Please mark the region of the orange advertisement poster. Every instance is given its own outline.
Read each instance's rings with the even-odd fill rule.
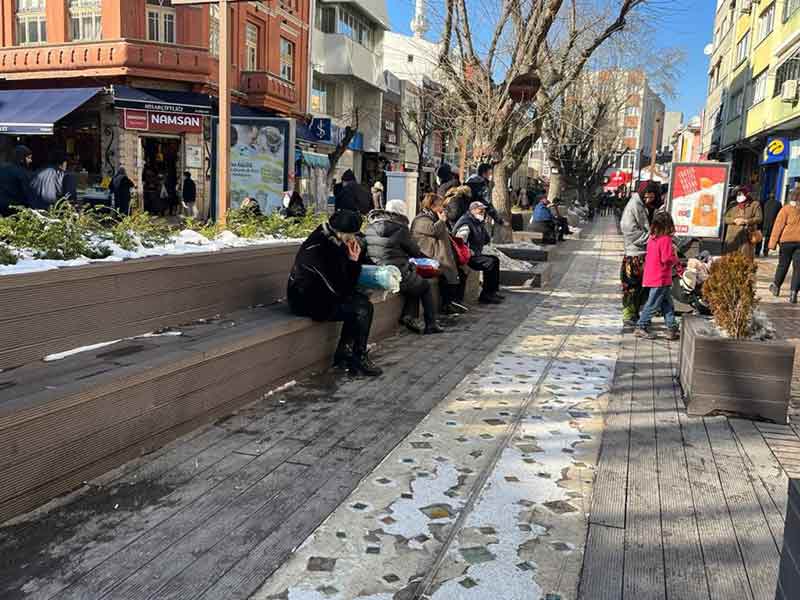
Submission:
[[[731,167],[729,163],[702,162],[700,163],[674,163],[670,183],[670,211],[676,226],[676,235],[697,238],[719,238],[726,201]]]

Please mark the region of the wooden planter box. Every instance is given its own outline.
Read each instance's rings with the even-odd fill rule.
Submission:
[[[789,484],[787,513],[783,538],[783,544],[778,583],[775,600],[790,600],[797,597],[798,590],[800,590],[800,479],[790,479]]]
[[[0,276],[0,303],[4,308],[0,320],[0,369],[7,369],[39,360],[47,355],[95,343],[143,334],[160,328],[185,324],[194,320],[260,304],[270,304],[285,296],[287,276],[300,244],[288,244],[228,249],[220,251],[138,259],[116,263],[99,263],[38,273]]]
[[[791,382],[794,362],[795,348],[793,344],[777,341],[766,342],[730,339],[703,334],[707,320],[694,316],[688,316],[683,319],[680,353],[680,380],[686,400],[687,414],[701,416],[717,411],[730,412],[752,417],[766,419],[782,424],[786,423],[788,408],[791,397]]]

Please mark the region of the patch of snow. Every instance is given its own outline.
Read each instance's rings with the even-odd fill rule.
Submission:
[[[533,267],[530,262],[513,259],[508,256],[500,250],[492,245],[484,246],[483,253],[485,254],[495,256],[499,259],[501,270],[512,271],[531,271]]]
[[[296,380],[292,380],[280,386],[265,393],[263,397],[265,399],[270,397],[275,394],[280,393],[289,389],[293,387],[297,384]]]
[[[81,353],[95,350],[116,344],[122,342],[124,338],[123,339],[119,339],[76,348],[62,352],[52,354],[45,356],[43,360],[46,362],[50,362],[60,360]]]

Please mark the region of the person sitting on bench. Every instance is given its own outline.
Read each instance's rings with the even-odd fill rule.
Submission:
[[[383,373],[370,359],[367,353],[367,346],[373,319],[374,309],[368,297],[355,289],[361,272],[363,248],[356,235],[361,230],[362,218],[356,211],[339,210],[332,215],[327,223],[321,225],[302,243],[289,277],[287,295],[290,309],[295,315],[307,317],[320,322],[343,322],[340,340],[334,358],[334,367],[347,369],[352,376],[378,376]]]
[[[500,278],[500,260],[495,256],[482,254],[484,246],[490,243],[491,239],[485,227],[484,223],[487,210],[484,202],[476,201],[471,203],[468,212],[459,219],[454,228],[454,235],[464,241],[473,253],[467,265],[472,269],[483,272],[483,288],[479,298],[481,304],[500,304],[506,298],[498,293]]]
[[[556,243],[557,238],[556,234],[557,228],[557,224],[554,216],[549,207],[549,203],[546,196],[541,198],[535,208],[531,219],[533,231],[535,231],[543,234],[543,242],[552,244]],[[558,240],[563,240],[563,236],[559,236]]]

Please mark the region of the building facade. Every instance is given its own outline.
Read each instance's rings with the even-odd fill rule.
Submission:
[[[664,117],[663,133],[659,149],[668,151],[672,146],[672,139],[675,133],[684,126],[684,117],[682,112],[666,111]]]
[[[146,165],[151,165],[173,194],[183,171],[190,171],[198,186],[198,203],[201,213],[208,213],[212,160],[212,124],[216,110],[220,36],[218,6],[205,4],[173,6],[169,0],[0,0],[0,93],[34,93],[58,107],[46,129],[22,128],[0,123],[0,152],[6,156],[17,142],[32,147],[37,164],[42,164],[54,146],[66,151],[88,198],[119,166],[124,166],[144,197]],[[307,112],[308,90],[309,0],[266,0],[231,4],[231,80],[235,115],[300,117]]]
[[[717,6],[713,47],[709,70],[709,95],[706,105],[706,125],[713,130],[703,137],[703,150],[712,158],[732,163],[732,181],[737,184],[749,184],[761,200],[773,195],[780,201],[785,201],[788,192],[800,181],[800,108],[798,102],[798,82],[800,78],[800,2],[793,0],[780,1],[720,0]]]

